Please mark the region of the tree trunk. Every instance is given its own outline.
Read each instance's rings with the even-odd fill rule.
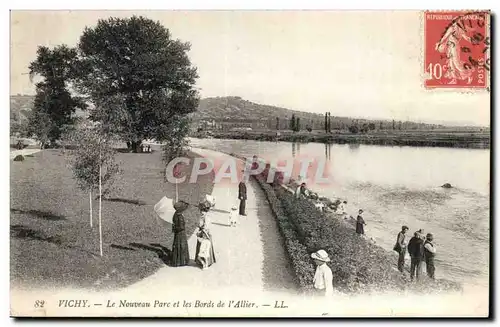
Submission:
[[[89,195],[90,211],[90,226],[92,229],[93,225],[92,210],[92,190],[89,191]]]
[[[133,152],[136,153],[141,153],[142,151],[141,147],[142,143],[142,141],[131,141],[130,144],[131,142],[131,147]]]
[[[103,254],[103,249],[102,230],[102,222],[101,218],[102,204],[102,191],[101,182],[102,184],[101,177],[101,162],[99,162],[99,210],[98,214],[99,222],[99,235],[100,251],[100,255],[102,258]]]

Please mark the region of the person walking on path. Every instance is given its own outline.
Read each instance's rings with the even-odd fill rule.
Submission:
[[[247,193],[247,188],[243,178],[242,179],[239,184],[238,189],[239,187],[238,199],[240,200],[239,213],[242,216],[246,216],[245,207],[246,207]]]
[[[420,280],[421,272],[421,264],[423,260],[424,254],[424,242],[421,234],[417,231],[408,243],[407,248],[411,258],[410,277],[411,281],[413,281],[416,275],[417,282]]]
[[[424,254],[426,265],[426,270],[428,277],[434,280],[435,278],[435,270],[434,259],[436,251],[436,249],[433,243],[432,244],[433,239],[433,235],[431,233],[427,233],[426,239],[424,243],[424,250],[425,256]]]
[[[195,260],[197,264],[199,264],[202,269],[206,269],[216,262],[214,249],[212,235],[210,231],[211,223],[210,214],[209,216],[210,205],[207,201],[200,203],[198,207],[200,211],[202,216],[199,223],[199,228],[197,234],[197,242],[195,254]]]
[[[359,235],[364,235],[364,227],[366,224],[362,216],[363,212],[363,211],[361,208],[358,213],[356,224],[356,233]]]
[[[186,210],[188,206],[187,202],[179,201],[174,204],[175,214],[174,212],[172,230],[174,234],[174,239],[172,247],[172,252],[171,265],[174,267],[185,266],[189,264],[189,254],[188,243],[186,234],[185,229],[185,218],[182,212]]]
[[[397,238],[396,245],[395,243],[394,250],[399,253],[398,264],[398,271],[403,272],[405,258],[407,247],[406,236],[406,232],[410,229],[406,226],[402,226],[402,230],[398,233]]]
[[[323,250],[320,250],[311,254],[317,267],[315,273],[313,281],[315,290],[316,289],[319,294],[326,296],[331,296],[333,293],[333,276],[332,272],[330,268],[326,263],[330,261],[330,259],[327,252]]]
[[[231,210],[229,214],[229,226],[234,227],[236,227],[238,220],[238,213],[237,208],[236,206],[232,206]]]

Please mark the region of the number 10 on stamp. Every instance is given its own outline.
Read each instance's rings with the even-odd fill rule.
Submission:
[[[481,11],[426,11],[424,15],[424,54],[425,88],[486,88],[488,84],[488,79],[490,67],[489,50],[490,46],[489,29],[489,12]]]

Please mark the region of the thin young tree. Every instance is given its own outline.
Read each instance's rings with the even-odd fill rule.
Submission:
[[[75,148],[70,154],[71,167],[79,188],[89,193],[90,219],[90,225],[93,226],[92,219],[92,195],[94,191],[98,190],[99,206],[99,210],[98,214],[99,220],[99,233],[100,255],[103,256],[102,221],[102,197],[111,191],[117,175],[121,172],[119,166],[115,161],[115,152],[112,146],[113,138],[106,133],[100,123],[87,122],[73,132],[69,137]]]

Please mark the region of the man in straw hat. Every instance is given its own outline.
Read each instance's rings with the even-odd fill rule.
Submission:
[[[311,254],[311,256],[317,266],[313,282],[314,282],[314,288],[321,294],[325,296],[330,296],[333,292],[333,276],[332,272],[330,268],[326,263],[330,261],[328,254],[325,250],[320,250]]]

